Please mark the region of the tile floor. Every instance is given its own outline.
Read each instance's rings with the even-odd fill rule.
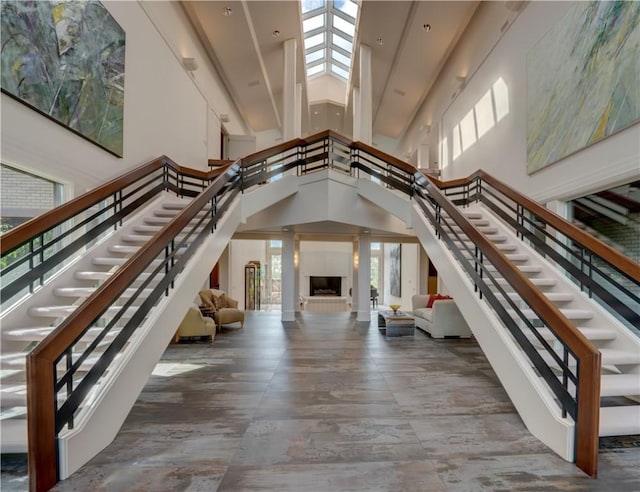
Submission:
[[[55,491],[413,491],[429,492],[446,491],[640,491],[640,447],[609,447],[601,450],[599,478],[592,481],[574,466],[559,458],[526,430],[477,344],[468,340],[433,340],[417,330],[415,337],[388,340],[378,331],[376,320],[364,327],[346,313],[304,314],[296,322],[282,324],[279,312],[249,313],[243,329],[224,328],[212,344],[171,344],[114,442],[66,481],[57,484]],[[25,490],[24,463],[3,458],[2,491]]]

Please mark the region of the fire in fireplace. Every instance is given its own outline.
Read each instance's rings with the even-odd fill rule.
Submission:
[[[342,278],[338,276],[310,276],[310,296],[341,296],[341,288]]]

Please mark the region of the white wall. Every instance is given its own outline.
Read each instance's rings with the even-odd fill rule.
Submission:
[[[1,95],[2,113],[2,161],[36,172],[41,171],[58,181],[74,184],[74,194],[79,194],[163,154],[167,155],[183,166],[207,169],[208,147],[208,110],[215,105],[225,108],[229,106],[229,100],[213,78],[205,60],[201,61],[196,77],[202,79],[202,91],[196,84],[165,40],[170,39],[188,46],[198,45],[181,7],[174,2],[102,2],[126,33],[124,132],[124,158],[118,158],[51,121],[5,95]],[[156,20],[163,19],[158,25],[167,31],[160,34],[145,10],[152,11]]]
[[[543,202],[555,199],[567,199],[595,190],[602,189],[637,178],[640,174],[639,124],[560,161],[530,176],[526,172],[526,54],[544,34],[551,22],[559,22],[572,3],[565,2],[529,2],[484,61],[480,58],[477,70],[470,72],[465,88],[449,107],[431,116],[440,127],[441,135],[448,138],[450,164],[442,173],[444,179],[466,176],[480,167],[531,197]],[[486,92],[500,76],[509,88],[510,113],[456,160],[452,161],[452,129]],[[483,38],[480,22],[486,22],[483,9],[499,8],[496,1],[493,7],[482,5],[477,16],[471,22],[469,34],[462,37],[460,48],[454,51],[448,65],[455,66],[468,55],[469,36],[474,36],[478,44],[488,48],[496,38],[495,31],[485,32]],[[419,135],[413,135],[403,145],[415,147],[419,142]],[[430,95],[425,104],[433,103]]]
[[[300,295],[307,296],[309,295],[310,276],[338,276],[342,277],[341,289],[342,296],[348,296],[349,289],[353,287],[353,242],[323,242],[301,241],[300,246],[299,279]]]
[[[384,290],[382,298],[379,302],[386,305],[393,304],[399,304],[403,310],[412,310],[411,296],[419,293],[419,280],[418,276],[420,271],[419,248],[418,244],[403,243],[401,246],[401,297],[392,296],[390,293],[390,250],[392,245],[389,243],[384,243],[383,247],[384,265]]]

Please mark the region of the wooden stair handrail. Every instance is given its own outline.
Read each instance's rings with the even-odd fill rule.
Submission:
[[[140,249],[133,255],[87,298],[78,309],[74,311],[27,355],[27,371],[28,437],[30,456],[28,464],[29,474],[35,482],[30,485],[31,490],[48,490],[56,483],[57,477],[52,476],[51,468],[42,464],[57,463],[56,452],[55,413],[51,403],[56,398],[53,394],[54,363],[110,304],[125,289],[143,272],[146,266],[163,251],[165,247],[214,196],[221,190],[233,173],[229,173],[226,179],[220,179],[198,196],[179,214],[149,240],[145,247]]]
[[[431,196],[449,215],[510,284],[520,296],[558,337],[565,343],[579,361],[580,376],[577,390],[579,396],[576,423],[576,464],[593,478],[597,475],[600,397],[601,354],[595,347],[530,280],[511,263],[506,256],[475,227],[464,216],[445,196],[434,182]]]

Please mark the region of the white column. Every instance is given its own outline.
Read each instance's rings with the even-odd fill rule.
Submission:
[[[294,308],[295,312],[300,312],[301,308],[300,303],[300,266],[299,262],[300,256],[300,242],[299,238],[295,237],[294,240],[294,265],[295,269],[294,276]]]
[[[361,132],[360,125],[361,127],[360,102],[360,90],[357,88],[353,88],[353,118],[352,122],[353,126],[353,141],[359,141]]]
[[[300,83],[296,83],[296,92],[294,112],[294,138],[301,138],[302,134],[302,93],[303,85]]]
[[[369,234],[359,234],[358,239],[358,280],[357,297],[358,301],[357,322],[370,322],[370,280],[371,258],[371,243]]]
[[[369,46],[360,45],[360,85],[359,89],[360,93],[360,121],[359,140],[364,143],[372,145],[372,78],[371,55],[371,50]]]
[[[359,242],[357,238],[354,238],[352,244],[352,254],[353,262],[351,295],[352,307],[351,312],[357,313],[358,301],[358,286],[359,278],[358,274],[359,268],[359,257],[358,248]]]
[[[284,54],[283,95],[283,127],[282,132],[284,142],[296,138],[295,132],[297,91],[296,84],[296,58],[297,44],[296,39],[289,39],[284,42]]]
[[[296,271],[295,264],[295,244],[293,232],[284,232],[282,239],[282,321],[295,321],[295,275]]]

